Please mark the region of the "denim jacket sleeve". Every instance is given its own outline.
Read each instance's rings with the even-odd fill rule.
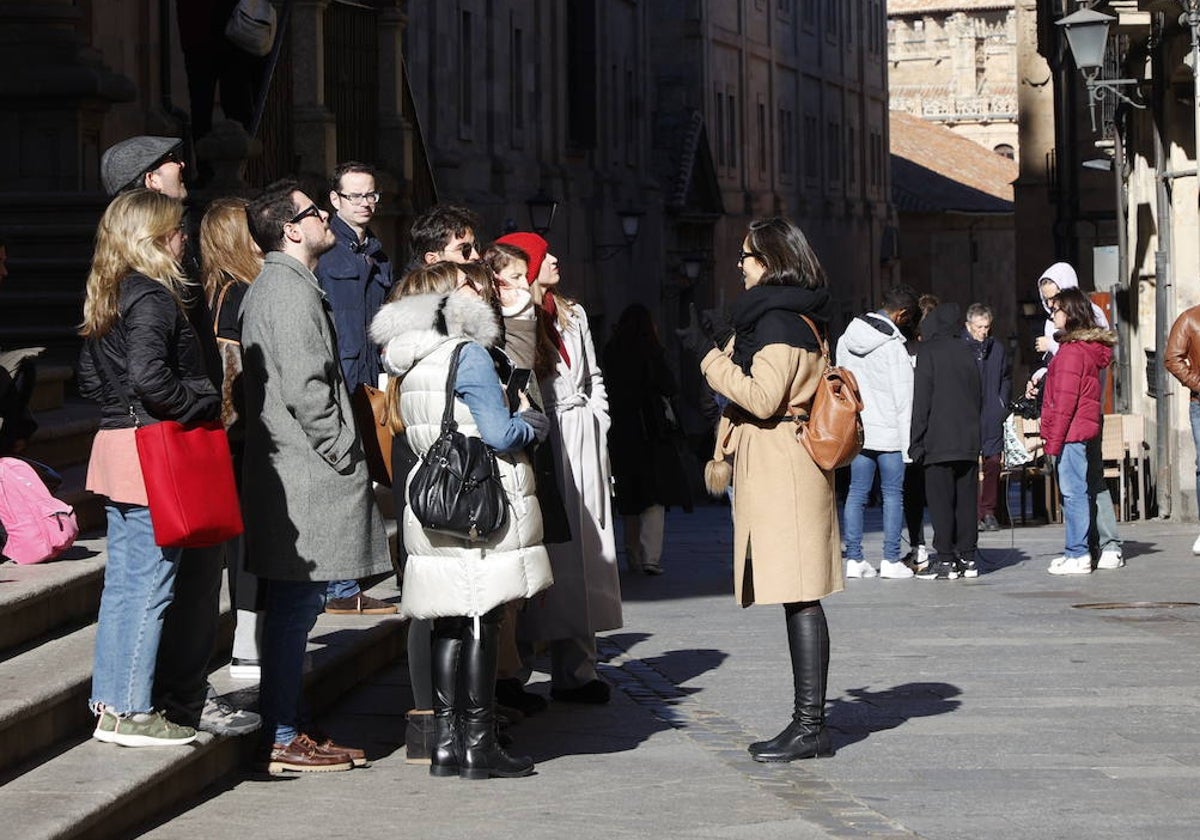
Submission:
[[[482,440],[499,453],[508,453],[520,450],[533,442],[535,436],[532,427],[510,411],[505,402],[504,391],[487,351],[478,343],[470,342],[463,346],[456,380],[455,393],[469,408]]]

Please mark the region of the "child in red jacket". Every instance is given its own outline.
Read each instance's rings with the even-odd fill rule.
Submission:
[[[1044,398],[1041,419],[1041,432],[1047,454],[1057,457],[1057,473],[1061,493],[1066,534],[1064,555],[1052,560],[1048,572],[1059,575],[1092,573],[1092,562],[1088,542],[1091,507],[1096,503],[1094,494],[1089,488],[1096,486],[1095,476],[1089,475],[1088,442],[1101,435],[1102,411],[1101,373],[1111,363],[1116,334],[1096,326],[1091,303],[1079,289],[1064,289],[1051,300],[1051,311],[1060,348],[1051,361],[1044,383]]]

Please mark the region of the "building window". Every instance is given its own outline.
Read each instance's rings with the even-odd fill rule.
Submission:
[[[635,83],[632,69],[627,67],[625,71],[625,130],[626,162],[631,165],[636,163],[636,146],[635,139],[637,131],[637,121],[640,104],[640,100],[635,94],[634,87]]]
[[[523,30],[515,27],[512,31],[510,79],[511,89],[510,114],[511,126],[514,147],[520,144],[525,126],[525,110],[524,79],[525,71]]]
[[[1009,144],[1000,144],[994,147],[993,151],[1000,156],[1011,160],[1015,160],[1015,150],[1013,146]]]
[[[856,132],[854,126],[849,126],[847,130],[847,141],[846,172],[848,185],[852,187],[856,184],[856,166],[858,151],[856,144]]]
[[[799,0],[803,7],[802,16],[802,21],[805,28],[810,30],[815,27],[817,20],[817,5],[820,0]]]
[[[618,83],[618,68],[614,63],[610,68],[609,103],[610,109],[609,127],[612,149],[616,150],[619,146],[620,131],[619,110],[621,99]]]
[[[757,104],[758,165],[760,173],[765,174],[767,171],[768,163],[767,121],[765,104],[760,100]]]
[[[841,181],[842,155],[840,125],[836,122],[828,122],[827,126],[826,149],[826,164],[830,180],[835,181]]]
[[[458,95],[460,131],[464,136],[472,124],[473,109],[472,86],[474,81],[473,66],[474,52],[472,38],[472,12],[462,10],[460,20],[460,29],[458,61]]]
[[[805,177],[814,180],[819,176],[820,162],[820,141],[817,117],[806,114],[804,118],[804,145]]]
[[[732,94],[726,95],[727,117],[726,139],[728,146],[727,158],[730,166],[734,170],[738,167],[737,120],[736,97]]]
[[[792,11],[792,0],[777,0],[777,12],[780,17],[786,18],[790,18]]]
[[[597,61],[595,0],[572,0],[566,7],[566,26],[567,42],[565,51],[567,66],[567,129],[569,145],[576,149],[591,149],[596,147],[598,107],[597,97],[598,77],[602,72]]]
[[[826,0],[824,16],[825,18],[825,30],[827,35],[836,38],[838,31],[838,16],[840,5],[842,0]]]
[[[779,149],[779,166],[781,175],[790,175],[794,172],[795,160],[795,135],[793,113],[789,110],[780,108],[778,113]]]
[[[715,93],[715,101],[714,118],[713,123],[716,127],[716,135],[717,163],[719,167],[723,167],[727,166],[726,151],[724,109],[724,95],[719,91]]]

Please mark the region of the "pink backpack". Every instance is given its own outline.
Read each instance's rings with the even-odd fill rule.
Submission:
[[[8,534],[2,550],[3,555],[19,564],[33,564],[57,557],[74,543],[79,530],[73,509],[66,503],[52,496],[31,466],[20,459],[4,457],[0,459],[0,524]]]

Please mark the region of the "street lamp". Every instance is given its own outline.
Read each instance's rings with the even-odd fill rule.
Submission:
[[[558,202],[546,193],[544,188],[540,188],[537,194],[526,201],[531,229],[543,237],[551,230]]]
[[[1063,28],[1070,53],[1083,76],[1088,93],[1088,102],[1093,133],[1097,130],[1095,109],[1097,101],[1103,100],[1109,93],[1135,108],[1144,109],[1146,105],[1130,98],[1121,91],[1120,87],[1135,86],[1140,82],[1136,79],[1099,79],[1104,64],[1109,28],[1117,18],[1097,12],[1090,8],[1080,8],[1075,12],[1057,21],[1056,25]]]
[[[631,249],[638,236],[640,228],[640,220],[644,213],[636,210],[626,209],[617,212],[625,242],[621,243],[595,244],[595,260],[600,261],[608,259],[627,249]]]

